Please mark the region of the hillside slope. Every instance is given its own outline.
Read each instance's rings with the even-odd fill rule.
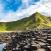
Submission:
[[[3,23],[5,22],[0,22],[0,31],[14,31],[19,30],[17,31],[22,30],[20,31],[24,30],[27,30],[37,28],[51,28],[51,17],[49,17],[39,14],[41,13],[36,12],[36,13],[32,15],[29,17],[16,21],[11,22],[7,22]]]

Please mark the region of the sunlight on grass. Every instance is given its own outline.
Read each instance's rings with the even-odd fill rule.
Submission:
[[[50,27],[51,27],[51,22],[46,25]]]
[[[29,17],[27,17],[23,19],[17,21],[9,22],[4,23],[6,22],[0,22],[0,32],[4,32],[5,30],[5,32],[10,31],[20,31],[18,30],[23,31],[21,30],[25,31],[24,30],[37,28],[39,29],[44,28],[51,28],[51,17],[45,16],[37,12],[36,13],[32,15]]]

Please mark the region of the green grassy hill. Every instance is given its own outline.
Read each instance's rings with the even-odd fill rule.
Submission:
[[[20,31],[24,30],[27,30],[37,28],[51,28],[51,17],[49,17],[39,14],[41,13],[36,12],[35,14],[31,15],[31,16],[17,21],[9,22],[0,22],[0,31],[14,31],[19,30],[17,31],[22,30]]]

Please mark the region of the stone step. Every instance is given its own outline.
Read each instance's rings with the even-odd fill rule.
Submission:
[[[51,41],[51,39],[46,39],[50,41]]]
[[[48,38],[47,36],[47,39],[51,39],[50,35]]]
[[[50,49],[51,49],[51,46],[46,46]]]
[[[51,36],[51,34],[48,34],[48,36]]]
[[[51,37],[51,36],[47,36],[50,37]]]

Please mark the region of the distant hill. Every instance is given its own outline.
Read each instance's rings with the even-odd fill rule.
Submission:
[[[36,12],[36,13],[30,16],[17,21],[9,22],[0,22],[0,31],[15,31],[19,30],[17,31],[22,30],[20,31],[24,30],[27,30],[36,28],[40,29],[38,28],[51,28],[51,17],[46,16],[39,14],[41,13]]]

